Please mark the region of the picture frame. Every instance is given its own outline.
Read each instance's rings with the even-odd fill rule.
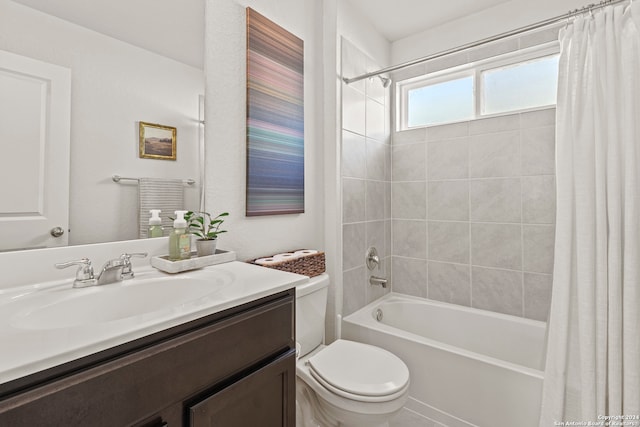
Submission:
[[[168,160],[176,160],[177,148],[177,129],[174,127],[139,121],[139,157],[142,158]]]

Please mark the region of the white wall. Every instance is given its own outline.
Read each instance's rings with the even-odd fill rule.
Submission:
[[[339,1],[338,5],[337,24],[339,36],[346,38],[367,56],[377,63],[382,67],[390,65],[390,44],[365,17],[360,14],[358,10],[353,7],[349,1]],[[350,74],[343,77],[353,77]],[[370,66],[368,71],[371,71]]]
[[[7,0],[0,0],[0,49],[70,68],[72,77],[70,205],[70,244],[112,241],[137,238],[137,185],[117,184],[110,179],[113,174],[136,177],[198,178],[198,95],[205,93],[202,70],[180,63]],[[138,120],[177,127],[177,161],[138,159]],[[197,208],[198,188],[188,188],[189,207]]]
[[[242,260],[297,248],[323,248],[323,176],[322,117],[323,113],[322,54],[322,2],[317,0],[284,0],[275,2],[271,0],[208,0],[206,6],[205,54],[206,86],[206,169],[207,173],[206,208],[212,212],[230,211],[230,216],[224,225],[229,232],[221,237],[220,247],[234,249]],[[254,217],[245,217],[246,159],[246,41],[245,9],[247,5],[302,39],[304,43],[305,168],[305,213],[300,214]]]
[[[574,9],[582,7],[593,2],[586,0],[512,0],[482,11],[405,38],[392,43],[391,50],[391,63],[397,64],[453,48],[541,21],[564,14]]]

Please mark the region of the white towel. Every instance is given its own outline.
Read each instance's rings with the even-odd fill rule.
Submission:
[[[164,227],[164,235],[168,235],[173,225],[173,221],[169,219],[170,216],[175,218],[175,210],[184,210],[184,185],[182,180],[176,179],[139,178],[139,238],[146,238],[148,235],[148,223],[150,216],[149,210],[154,209],[161,209],[162,226]]]

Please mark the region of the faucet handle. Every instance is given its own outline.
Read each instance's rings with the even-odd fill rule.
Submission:
[[[142,258],[144,258],[148,256],[148,252],[142,252],[140,253],[123,253],[121,256],[121,258],[125,259],[123,258],[129,259],[133,257]]]
[[[144,258],[148,256],[147,251],[142,253],[123,253],[120,257],[123,263],[122,276],[123,279],[130,279],[134,277],[134,272],[132,271],[132,267],[130,259],[133,257],[140,258]]]
[[[94,271],[90,260],[86,257],[79,260],[69,261],[68,262],[56,263],[55,266],[58,269],[63,269],[74,265],[78,265],[79,267],[76,273],[76,278],[73,285],[75,287],[81,287],[95,285],[97,281],[94,276]]]

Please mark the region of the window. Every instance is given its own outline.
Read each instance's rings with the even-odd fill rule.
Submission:
[[[556,44],[517,52],[488,60],[398,82],[396,92],[398,111],[397,130],[401,130],[471,120],[488,116],[506,114],[551,106],[556,103],[558,71],[558,48]]]
[[[456,121],[468,120],[474,118],[474,87],[473,76],[468,76],[428,85],[408,90],[408,127],[426,126]],[[427,108],[432,105],[437,105],[439,108]]]
[[[558,55],[553,55],[513,65],[486,70],[481,73],[483,91],[482,114],[494,114],[527,109],[556,104],[556,99],[558,72]]]

